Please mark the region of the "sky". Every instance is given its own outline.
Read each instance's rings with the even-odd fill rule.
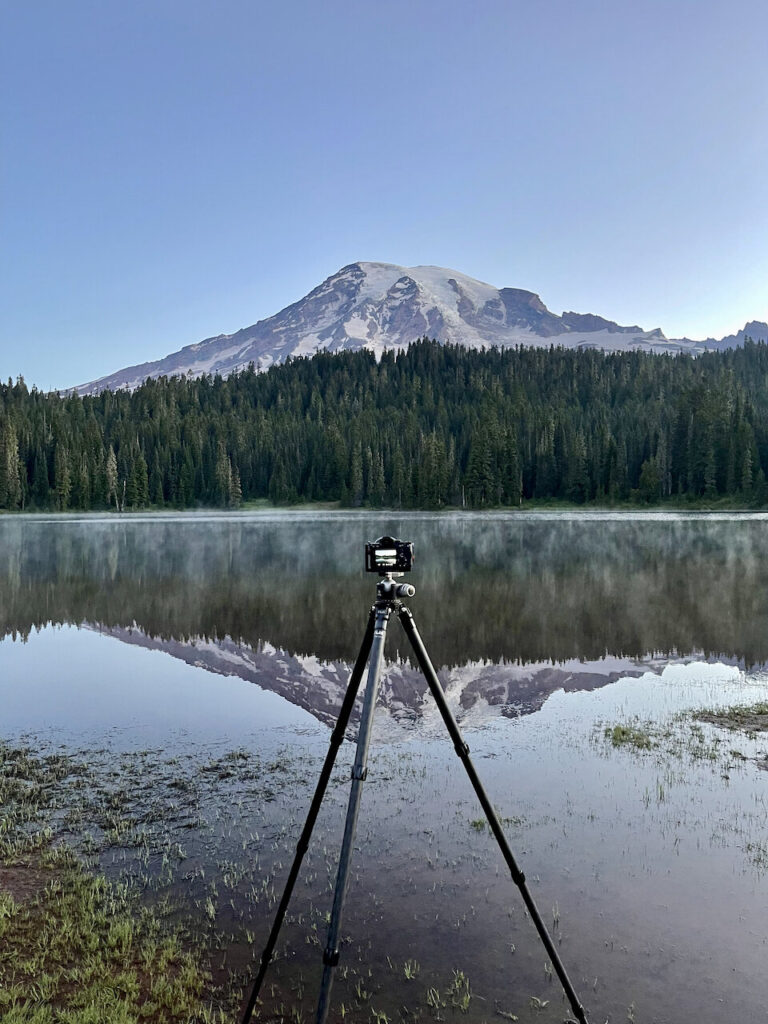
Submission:
[[[446,266],[495,285],[531,289],[554,311],[590,312],[676,337],[720,337],[768,314],[768,80],[765,65],[768,7],[764,0],[153,0],[5,0],[0,7],[0,380],[18,376],[44,390],[75,385],[272,315],[348,263],[365,260]]]

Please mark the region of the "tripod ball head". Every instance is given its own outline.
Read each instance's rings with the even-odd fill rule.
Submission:
[[[415,589],[411,584],[399,583],[393,578],[391,574],[387,574],[377,585],[377,593],[379,597],[390,601],[398,598],[413,597],[415,593]]]

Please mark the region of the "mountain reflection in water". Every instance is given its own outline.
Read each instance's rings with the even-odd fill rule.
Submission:
[[[432,658],[460,715],[533,712],[556,689],[593,689],[623,676],[658,670],[671,660],[718,658],[751,667],[768,662],[768,518],[764,516],[417,515],[287,513],[279,514],[72,518],[11,517],[0,520],[0,635],[23,637],[48,623],[84,625],[131,643],[162,650],[212,671],[242,676],[280,694],[328,722],[335,717],[374,594],[375,578],[362,572],[364,542],[387,532],[415,542],[416,564],[410,579],[418,591],[410,603]],[[397,623],[391,625],[381,699],[395,718],[421,715],[426,689]]]

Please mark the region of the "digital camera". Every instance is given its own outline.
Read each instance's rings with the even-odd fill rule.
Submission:
[[[412,568],[414,558],[413,543],[398,540],[389,536],[384,536],[365,545],[365,565],[366,571],[380,574],[409,572]]]

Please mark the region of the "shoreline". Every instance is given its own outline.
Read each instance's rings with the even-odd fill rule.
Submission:
[[[150,508],[119,512],[110,509],[66,510],[0,510],[0,521],[7,519],[71,522],[79,520],[120,521],[144,521],[162,519],[242,519],[285,515],[310,517],[314,515],[362,518],[380,515],[402,518],[427,517],[510,518],[574,516],[588,518],[614,517],[618,518],[671,517],[688,516],[706,518],[710,517],[759,518],[768,517],[768,507],[753,508],[725,503],[714,505],[668,504],[635,506],[629,505],[589,505],[541,503],[531,502],[518,507],[500,506],[473,509],[456,506],[437,508],[349,507],[334,503],[302,503],[290,505],[255,503],[229,509],[200,506],[182,509]]]

